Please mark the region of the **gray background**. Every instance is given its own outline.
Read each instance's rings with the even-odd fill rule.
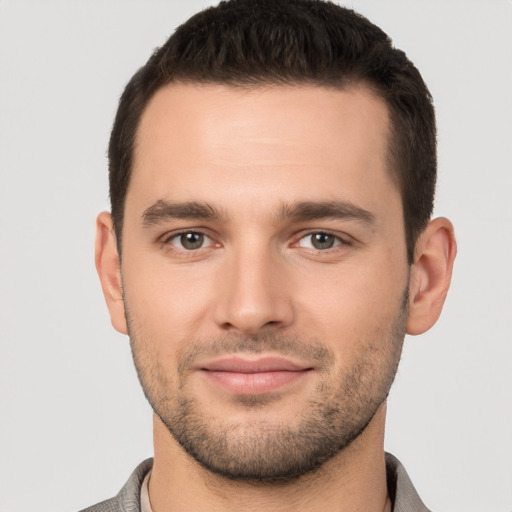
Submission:
[[[93,265],[94,220],[97,212],[108,207],[105,149],[118,97],[130,76],[182,21],[209,1],[5,1],[0,2],[0,511],[73,511],[115,494],[138,462],[152,453],[151,412],[136,381],[127,340],[112,330]],[[402,365],[390,399],[386,447],[403,461],[425,502],[436,511],[485,512],[512,510],[512,239],[510,195],[512,188],[512,2],[505,0],[467,1],[344,1],[382,27],[419,67],[435,98],[438,113],[440,174],[436,213],[453,219],[460,244],[452,288],[441,321],[427,335],[407,339]]]

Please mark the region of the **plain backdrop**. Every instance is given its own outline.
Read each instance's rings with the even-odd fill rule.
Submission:
[[[138,462],[152,454],[151,412],[140,389],[131,360],[128,340],[112,330],[92,260],[95,214],[108,207],[106,147],[120,91],[134,72],[183,20],[212,1],[0,0],[0,510],[4,512],[60,512],[77,510],[116,494]],[[384,29],[419,67],[436,101],[439,132],[439,183],[435,214],[451,217],[457,231],[459,250],[451,291],[441,320],[429,333],[416,338],[408,337],[401,366],[389,402],[386,448],[402,460],[425,503],[435,511],[466,512],[500,512],[512,510],[512,211],[512,3],[507,0],[427,0],[387,1],[354,0],[340,3],[354,7]]]

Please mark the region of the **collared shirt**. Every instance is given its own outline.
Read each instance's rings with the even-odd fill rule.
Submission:
[[[141,488],[141,512],[152,512],[151,504],[149,498],[149,481],[151,473],[151,469],[146,475],[143,481]]]
[[[148,492],[148,486],[153,460],[148,459],[139,465],[116,497],[85,509],[80,512],[152,512]],[[421,500],[403,466],[393,455],[386,453],[386,464],[388,492],[393,504],[392,512],[430,512]]]

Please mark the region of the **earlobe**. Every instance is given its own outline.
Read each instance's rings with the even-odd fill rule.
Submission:
[[[456,255],[456,244],[453,226],[449,220],[445,218],[431,220],[417,240],[414,261],[412,267],[409,294],[409,316],[407,326],[407,333],[413,335],[421,334],[431,328],[439,318],[450,284],[454,260]]]
[[[100,280],[107,307],[108,307],[113,327],[119,332],[123,334],[127,334],[127,329],[124,306],[119,256],[113,224],[111,216],[108,212],[102,212],[97,216],[96,225],[95,264]]]

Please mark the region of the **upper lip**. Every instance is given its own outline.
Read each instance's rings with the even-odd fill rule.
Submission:
[[[280,357],[262,357],[255,359],[250,359],[238,356],[231,356],[222,358],[209,362],[201,367],[202,370],[213,371],[221,371],[237,373],[260,373],[282,371],[302,371],[312,369],[312,367],[296,363],[288,359]]]

